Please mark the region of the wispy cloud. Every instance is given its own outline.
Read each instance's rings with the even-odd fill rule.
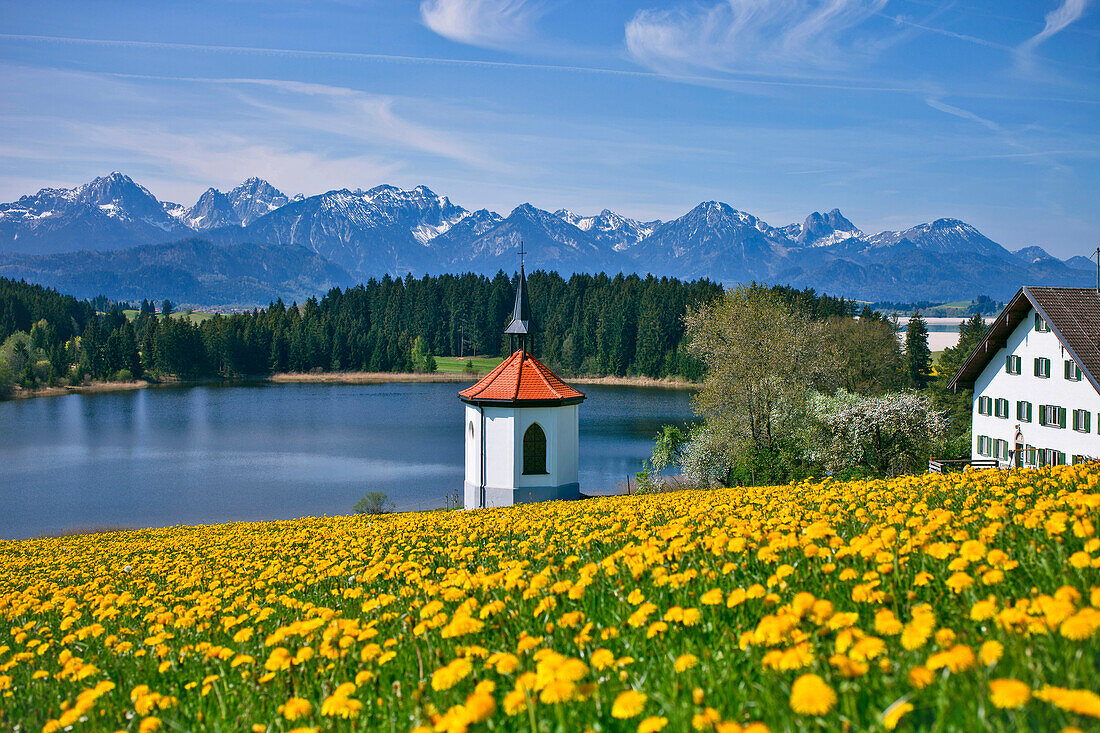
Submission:
[[[633,58],[648,67],[668,74],[699,67],[726,72],[772,71],[776,73],[841,68],[863,53],[864,46],[853,41],[854,29],[881,10],[887,0],[726,0],[710,6],[687,6],[672,10],[641,10],[626,24],[625,35],[627,48]]]
[[[306,59],[324,59],[463,67],[477,69],[515,69],[635,77],[655,77],[653,73],[629,69],[561,64],[537,63],[397,54],[283,48],[275,47],[239,46],[170,42],[88,38],[69,36],[0,33],[0,40],[61,45],[71,45],[143,50],[186,51],[200,53],[216,53],[230,55],[249,55]]]
[[[481,47],[498,48],[512,47],[530,36],[533,23],[543,12],[543,5],[526,0],[421,0],[420,9],[421,19],[427,27],[436,33],[453,41]]]
[[[500,174],[509,170],[471,136],[438,125],[433,116],[440,111],[440,102],[368,93],[339,86],[268,79],[230,79],[148,76],[82,72],[0,65],[0,93],[20,109],[32,100],[43,108],[31,122],[25,114],[0,116],[0,135],[11,142],[0,146],[0,158],[33,168],[44,151],[61,153],[47,166],[52,170],[134,167],[155,179],[157,171],[171,172],[174,182],[167,193],[188,199],[195,185],[228,184],[255,174],[292,189],[313,192],[343,186],[371,185],[412,169],[453,168]],[[71,107],[84,110],[78,119],[66,113]],[[173,114],[154,113],[171,107]]]
[[[1015,132],[994,121],[981,116],[969,110],[945,103],[941,100],[927,97],[926,102],[932,108],[945,113],[980,125],[993,133],[1006,146],[1016,151],[1013,155],[1023,159],[1031,159],[1043,165],[1051,172],[1057,174],[1064,174],[1071,173],[1071,169],[1053,157],[1053,153],[1036,150],[1029,145],[1021,141]]]
[[[1028,68],[1033,63],[1033,52],[1038,46],[1076,21],[1082,16],[1090,0],[1063,0],[1062,4],[1054,10],[1046,14],[1044,29],[1037,34],[1029,38],[1017,47],[1017,58],[1022,67]]]

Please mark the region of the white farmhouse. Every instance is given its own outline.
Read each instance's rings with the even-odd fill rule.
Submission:
[[[1100,292],[1091,288],[1022,287],[996,319],[949,385],[953,389],[974,385],[972,459],[995,459],[1001,467],[1058,465],[1100,458]]]
[[[525,276],[522,263],[512,318],[504,332],[514,341],[518,340],[518,349],[478,383],[458,393],[465,404],[465,461],[464,508],[471,509],[547,500],[579,498],[578,458],[579,438],[579,405],[585,398],[584,394],[566,384],[530,354],[533,328]]]

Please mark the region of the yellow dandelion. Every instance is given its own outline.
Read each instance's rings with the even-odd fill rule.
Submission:
[[[298,697],[290,697],[280,708],[282,715],[288,720],[293,721],[308,716],[312,711],[312,705],[308,700]]]
[[[1003,709],[1015,709],[1023,707],[1031,698],[1031,689],[1026,683],[1013,679],[994,679],[989,684],[991,701],[995,707]]]
[[[637,729],[638,733],[655,733],[665,728],[668,724],[669,720],[665,717],[650,716],[642,720],[639,724]]]
[[[983,665],[990,666],[999,661],[1003,654],[1004,650],[1003,644],[997,641],[992,640],[984,643],[980,649],[979,656]]]
[[[895,729],[903,716],[910,712],[914,709],[914,705],[908,701],[899,703],[893,705],[884,712],[882,716],[883,725],[885,729],[891,731]]]
[[[636,690],[628,690],[619,694],[614,701],[612,708],[612,717],[620,719],[628,719],[636,716],[640,714],[644,708],[648,696]]]
[[[674,665],[674,669],[676,673],[680,673],[692,668],[698,664],[698,657],[693,654],[683,654],[676,659]]]
[[[815,674],[805,674],[798,678],[792,686],[790,697],[790,707],[796,713],[802,715],[823,715],[827,713],[833,708],[837,701],[836,693],[822,678]]]

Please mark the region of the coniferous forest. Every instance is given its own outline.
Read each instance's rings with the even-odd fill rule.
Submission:
[[[285,372],[336,371],[396,372],[423,369],[422,354],[441,356],[504,355],[508,346],[502,330],[510,315],[517,280],[500,272],[492,278],[472,274],[373,279],[355,288],[330,290],[324,297],[290,305],[278,301],[249,313],[218,315],[196,324],[184,317],[165,317],[166,304],[144,300],[135,319],[121,312],[128,304],[111,304],[101,297],[90,303],[35,285],[0,278],[0,381],[30,387],[95,380],[140,378],[231,378]],[[713,282],[616,275],[575,275],[566,280],[556,273],[536,271],[527,279],[536,326],[535,353],[562,374],[701,378],[702,364],[686,352],[683,318],[690,308],[714,299],[723,289]],[[819,318],[851,315],[852,302],[778,286],[785,298]]]

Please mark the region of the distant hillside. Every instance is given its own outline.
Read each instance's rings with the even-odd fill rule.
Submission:
[[[1034,245],[1013,253],[958,218],[942,218],[904,230],[866,234],[837,209],[809,214],[803,222],[776,226],[723,202],[707,201],[674,220],[639,222],[606,209],[593,217],[562,210],[551,213],[524,202],[506,216],[483,209],[471,212],[421,185],[407,190],[384,184],[367,190],[335,190],[309,197],[285,195],[265,181],[253,177],[227,192],[208,188],[192,207],[161,201],[126,175],[117,172],[70,189],[46,189],[0,206],[0,252],[40,255],[76,250],[108,250],[173,241],[192,234],[216,243],[304,248],[318,255],[315,277],[307,274],[289,287],[299,293],[330,266],[358,281],[383,275],[513,272],[520,241],[526,245],[528,269],[573,273],[620,272],[709,279],[728,284],[753,280],[815,289],[862,300],[937,301],[968,300],[982,294],[1005,301],[1022,285],[1089,285],[1096,275],[1082,256],[1063,262]],[[261,269],[236,275],[255,280],[255,288],[233,295],[207,282],[201,292],[187,276],[200,274],[185,267],[180,281],[158,280],[180,292],[219,293],[219,298],[248,303],[267,284],[282,282]],[[142,286],[128,269],[114,269],[130,260],[96,260],[105,293],[123,299]],[[263,262],[275,249],[237,255],[238,262]],[[141,261],[145,270],[178,265],[149,255]],[[18,260],[22,267],[43,268],[59,276],[66,273],[36,261]],[[72,261],[73,277],[86,277],[84,262]]]
[[[298,246],[258,244],[216,244],[193,238],[173,243],[140,246],[110,251],[81,251],[61,254],[35,255],[0,253],[0,276],[43,284],[79,298],[90,298],[104,293],[113,299],[139,301],[143,298],[168,299],[183,305],[234,307],[264,304],[281,297],[287,303],[323,293],[334,286],[347,287],[356,281],[347,272],[314,252]]]

